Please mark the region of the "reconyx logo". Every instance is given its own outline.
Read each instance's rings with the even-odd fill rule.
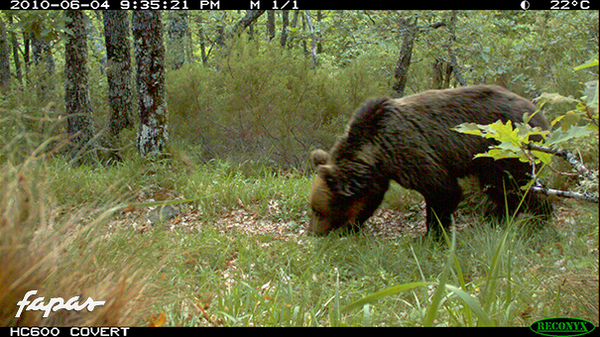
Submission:
[[[588,321],[582,319],[569,317],[554,317],[535,321],[530,325],[531,330],[541,335],[548,336],[578,336],[587,334],[594,330],[595,328],[594,324]]]

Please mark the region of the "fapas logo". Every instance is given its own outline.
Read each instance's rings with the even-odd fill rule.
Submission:
[[[530,327],[532,331],[545,336],[578,336],[587,334],[594,330],[595,328],[594,324],[586,320],[569,317],[553,317],[551,318],[542,319],[532,323]]]
[[[63,298],[59,297],[55,298],[51,298],[47,304],[44,304],[44,297],[39,297],[30,302],[29,297],[37,294],[37,290],[32,290],[27,292],[21,301],[17,302],[18,310],[15,317],[20,317],[24,309],[27,311],[44,311],[43,317],[45,318],[49,316],[50,311],[65,310],[73,310],[80,311],[85,308],[89,311],[93,311],[96,306],[103,306],[106,301],[95,301],[89,297],[83,304],[79,303],[79,296],[73,297],[65,302]]]

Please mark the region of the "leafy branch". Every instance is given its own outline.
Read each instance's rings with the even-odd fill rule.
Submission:
[[[473,123],[464,123],[457,126],[454,130],[461,133],[481,136],[496,141],[487,152],[478,154],[474,158],[490,157],[496,160],[512,158],[528,163],[532,166],[532,177],[535,181],[530,190],[533,192],[578,199],[598,203],[598,194],[589,191],[597,190],[598,182],[598,173],[588,169],[574,153],[566,149],[559,147],[567,141],[582,140],[590,136],[598,137],[598,80],[586,83],[586,95],[579,99],[560,95],[556,93],[545,93],[536,99],[542,106],[547,103],[568,103],[575,104],[576,108],[555,119],[551,123],[554,129],[550,131],[531,126],[527,123],[539,110],[530,116],[525,114],[523,123],[516,123],[499,121],[488,125],[481,125]],[[584,192],[565,191],[544,187],[538,178],[539,172],[536,167],[541,164],[550,169],[555,173],[563,175],[575,175],[580,177],[580,186],[585,185]],[[572,166],[576,173],[565,173],[553,168],[551,164],[553,157],[561,158]],[[598,59],[576,68],[576,70],[598,65]]]
[[[598,182],[598,176],[585,166],[572,152],[561,148],[557,149],[550,146],[570,139],[584,137],[594,133],[594,128],[571,126],[567,132],[557,132],[561,135],[557,136],[555,132],[541,131],[538,127],[533,128],[525,123],[516,123],[514,128],[510,120],[505,124],[501,120],[489,125],[481,125],[473,123],[465,123],[458,126],[453,130],[463,133],[481,136],[490,139],[495,139],[498,143],[491,146],[487,152],[478,154],[474,158],[489,157],[496,159],[494,160],[513,158],[530,163],[532,167],[532,176],[535,180],[535,184],[529,189],[534,192],[563,197],[575,198],[598,203],[598,196],[588,192],[583,193],[551,189],[543,186],[537,177],[537,165],[542,164],[558,174],[568,174],[552,168],[551,163],[553,155],[567,161],[580,175],[597,186]],[[547,145],[542,145],[543,141],[529,141],[530,137],[535,135],[542,136],[547,140],[554,136],[553,143],[546,142]],[[596,126],[595,133],[598,132]]]

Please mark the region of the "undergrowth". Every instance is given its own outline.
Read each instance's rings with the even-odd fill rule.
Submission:
[[[167,161],[150,163],[130,159],[109,167],[70,167],[56,158],[31,162],[31,169],[3,164],[3,196],[14,193],[8,200],[26,192],[30,201],[34,200],[40,211],[36,217],[26,217],[30,235],[23,238],[29,256],[39,254],[35,231],[51,222],[52,228],[65,228],[51,234],[52,242],[63,242],[55,252],[61,261],[53,271],[40,271],[39,284],[57,296],[69,297],[56,282],[65,270],[77,270],[62,283],[115,285],[122,270],[135,270],[125,281],[144,291],[120,303],[130,309],[120,311],[137,325],[201,326],[526,326],[538,319],[554,316],[572,316],[587,319],[598,325],[598,210],[576,202],[560,202],[553,223],[536,230],[525,230],[529,224],[527,218],[518,218],[507,224],[494,226],[475,213],[469,216],[470,224],[441,243],[419,235],[396,237],[376,236],[369,233],[347,236],[310,237],[302,232],[308,217],[306,206],[310,177],[298,172],[277,170],[255,163],[235,164],[217,161],[205,163]],[[145,214],[150,206],[179,199],[178,215],[166,223],[149,224]],[[15,227],[5,223],[17,221],[22,207],[4,203],[2,232],[3,256]],[[402,198],[407,192],[395,185],[383,204],[400,212],[413,209],[414,198]],[[282,231],[249,232],[243,226],[280,226]],[[231,214],[240,209],[248,214],[237,227],[228,226],[234,219]],[[146,310],[133,316],[132,310],[143,301]],[[30,187],[20,187],[19,181],[27,181]],[[11,255],[19,261],[27,258]],[[110,296],[100,291],[96,296]]]

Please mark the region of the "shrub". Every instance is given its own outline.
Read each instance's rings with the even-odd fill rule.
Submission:
[[[338,68],[332,65],[315,70],[311,69],[311,61],[298,51],[283,49],[276,44],[265,45],[255,41],[237,40],[220,50],[215,67],[205,67],[198,65],[190,65],[178,71],[170,72],[167,80],[170,121],[174,137],[198,146],[195,155],[204,161],[218,157],[240,161],[259,159],[270,165],[280,165],[284,167],[304,167],[306,160],[306,154],[315,147],[329,147],[334,140],[333,135],[339,134],[351,112],[368,97],[382,94],[386,79],[378,79],[372,67],[363,66],[364,60],[359,60],[345,68]]]

